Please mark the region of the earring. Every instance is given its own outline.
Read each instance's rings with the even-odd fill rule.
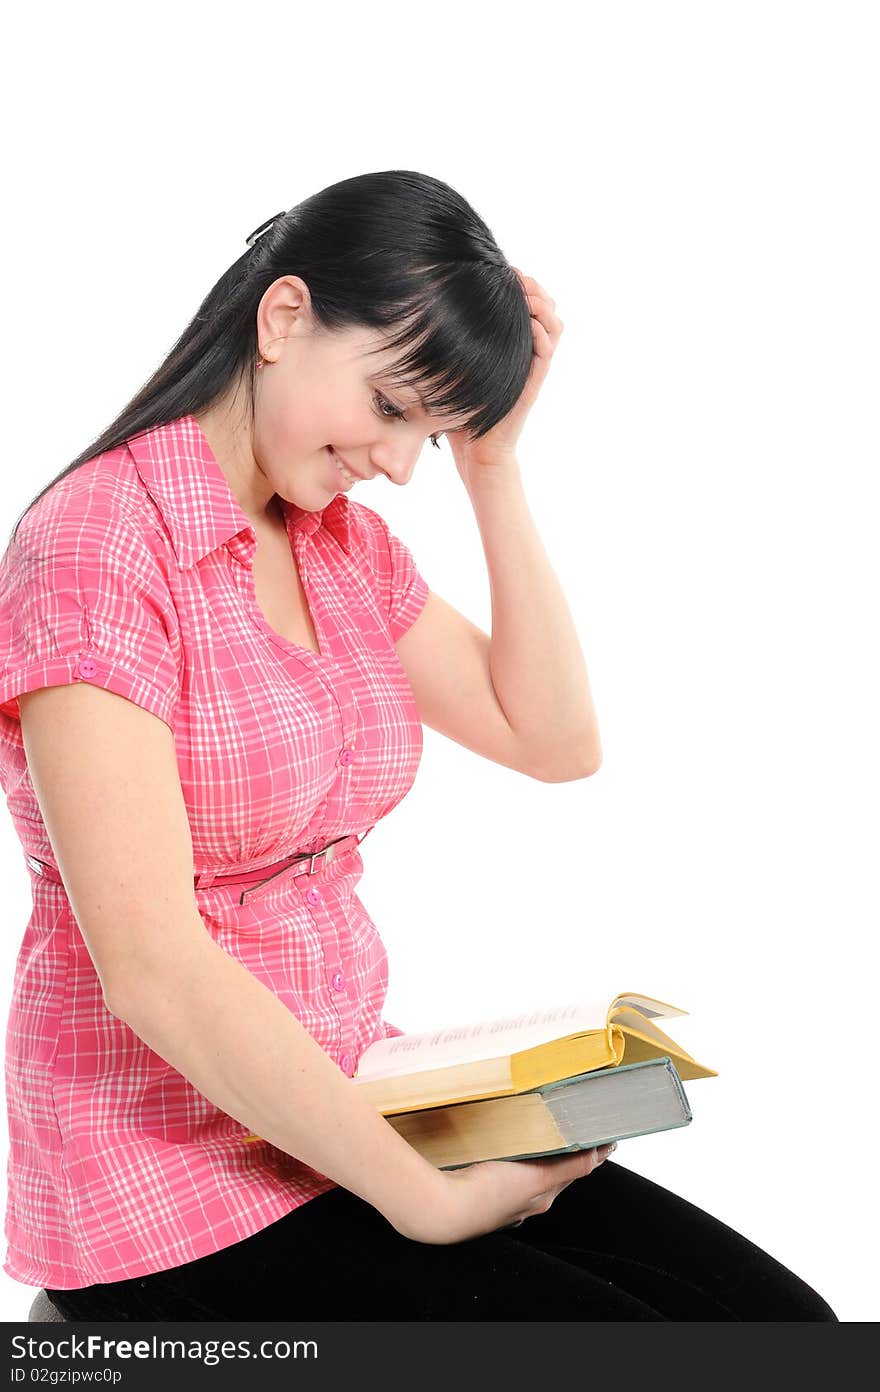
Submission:
[[[264,363],[262,356],[259,356],[256,365],[257,369],[261,369],[263,367]]]

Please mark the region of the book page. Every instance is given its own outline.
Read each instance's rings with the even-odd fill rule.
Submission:
[[[404,1035],[376,1041],[367,1048],[361,1057],[356,1074],[358,1078],[387,1077],[474,1061],[508,1056],[523,1049],[585,1031],[605,1029],[608,1010],[612,999],[610,995],[602,998],[512,1015],[493,1020]]]
[[[679,1008],[653,998],[644,996],[633,992],[625,992],[616,997],[614,1003],[615,1009],[631,1007],[639,1011],[645,1018],[683,1016],[690,1013]]]

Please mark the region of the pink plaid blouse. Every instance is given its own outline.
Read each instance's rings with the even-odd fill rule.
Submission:
[[[17,695],[41,687],[89,680],[148,709],[172,728],[192,835],[195,874],[209,883],[193,890],[206,928],[221,947],[270,987],[349,1076],[367,1044],[403,1031],[383,1020],[388,961],[377,928],[355,891],[364,866],[356,846],[310,876],[283,874],[239,904],[240,889],[210,883],[212,874],[255,870],[349,834],[361,834],[394,809],[412,785],[422,752],[422,730],[414,697],[393,645],[419,614],[430,592],[409,551],[374,510],[340,493],[319,513],[284,504],[289,533],[321,651],[299,647],[269,628],[256,602],[252,573],[256,539],[195,419],[188,415],[138,436],[82,465],[53,486],[26,515],[0,562],[0,778],[31,879],[33,906],[19,950],[6,1038],[5,1074],[9,1135],[5,1273],[26,1285],[68,1289],[167,1270],[245,1239],[336,1183],[266,1141],[244,1141],[250,1130],[220,1110],[104,1007],[99,979],[62,885],[38,874],[26,857],[56,865],[24,756]]]

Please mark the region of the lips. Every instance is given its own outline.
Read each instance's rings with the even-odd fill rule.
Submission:
[[[334,450],[333,445],[330,445],[330,454],[348,469],[348,472],[355,476],[361,483],[367,483],[374,477],[373,473],[360,473],[350,465],[343,459],[343,455],[339,454]]]
[[[331,454],[336,461],[341,464],[356,478],[361,481],[366,481],[365,476],[361,474],[353,468],[348,463],[342,456],[338,454],[333,447],[328,447]]]

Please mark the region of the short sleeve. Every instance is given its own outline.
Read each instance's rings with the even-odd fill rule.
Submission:
[[[383,518],[372,509],[361,503],[350,500],[352,518],[366,548],[368,559],[379,588],[380,597],[392,641],[397,641],[414,622],[421,612],[429,596],[429,586],[417,567],[412,553],[405,543],[392,532]]]
[[[70,533],[59,550],[49,546],[45,536],[12,541],[0,561],[0,716],[20,720],[19,695],[39,688],[85,681],[122,695],[172,725],[174,707],[179,694],[179,632],[172,596],[151,538],[142,534],[132,521],[120,517],[99,528],[83,529],[75,549],[69,549]]]

